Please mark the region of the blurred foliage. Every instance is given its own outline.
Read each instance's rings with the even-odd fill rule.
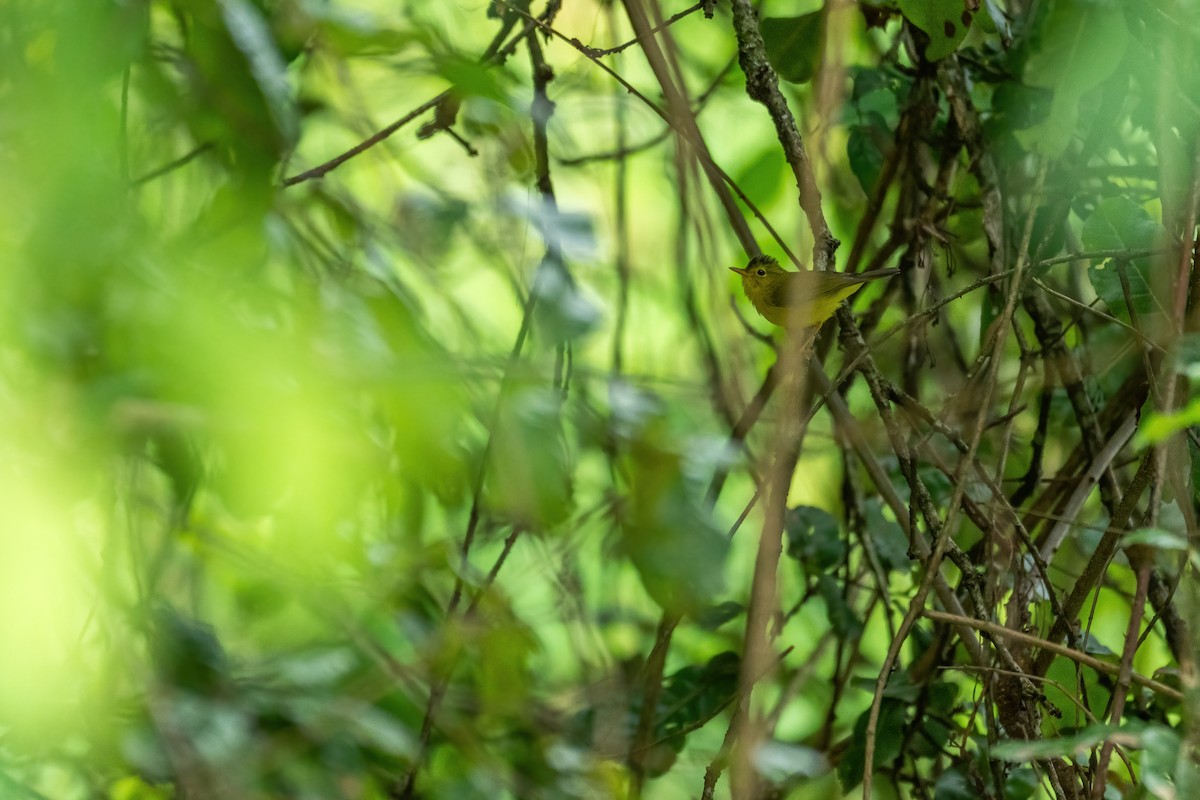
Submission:
[[[758,722],[749,764],[762,797],[829,798],[859,791],[871,745],[877,797],[1073,798],[1098,786],[1097,759],[1114,742],[1105,797],[1187,798],[1197,791],[1195,710],[1161,689],[1193,688],[1195,656],[1175,633],[1197,617],[1196,481],[1200,474],[1200,284],[1192,257],[1200,176],[1200,13],[1190,0],[761,2],[763,52],[806,139],[842,266],[902,268],[901,279],[863,291],[852,306],[887,385],[886,399],[846,375],[808,423],[783,518],[770,519],[767,485],[789,409],[776,396],[751,414],[783,336],[770,339],[725,267],[742,262],[731,213],[759,212],[783,238],[752,228],[766,251],[806,254],[812,242],[771,117],[746,95],[729,0],[712,8],[654,0],[485,3],[353,0],[11,0],[0,5],[0,303],[0,796],[35,798],[544,798],[729,796],[726,770],[738,768],[740,708]],[[1074,648],[1038,672],[1039,648],[923,619],[910,633],[870,720],[876,676],[929,564],[920,546],[952,504],[964,509],[942,580],[971,616]],[[761,534],[783,538],[769,666],[742,659]],[[673,93],[693,110],[712,161],[739,186],[743,206],[722,206],[688,125],[659,111]],[[1057,616],[1114,528],[1129,534],[1086,587],[1080,620]],[[1031,265],[1003,350],[989,352],[1016,264]],[[826,330],[816,363],[831,379],[851,361]],[[1038,681],[1017,691],[997,641]],[[636,40],[640,8],[658,32]],[[976,464],[956,467],[974,432]],[[1139,487],[1139,464],[1159,464]]]

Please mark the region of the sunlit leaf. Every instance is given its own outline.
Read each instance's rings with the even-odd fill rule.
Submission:
[[[961,0],[899,0],[900,10],[911,23],[925,32],[930,39],[924,54],[927,61],[937,61],[953,53],[966,36],[972,23],[973,13],[968,11]]]

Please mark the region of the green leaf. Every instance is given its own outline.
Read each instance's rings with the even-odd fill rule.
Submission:
[[[696,616],[696,622],[701,628],[711,631],[716,630],[726,623],[734,619],[745,611],[745,606],[741,603],[730,601],[726,601],[717,605],[709,607]]]
[[[485,485],[484,497],[491,511],[514,523],[542,530],[563,521],[570,511],[572,495],[567,453],[562,431],[559,394],[551,389],[524,388],[512,391],[502,402],[493,434]]]
[[[1160,240],[1162,229],[1141,206],[1124,197],[1113,197],[1103,201],[1085,221],[1080,235],[1086,250],[1103,251],[1140,250],[1152,249]],[[1095,291],[1113,313],[1130,322],[1130,318],[1117,264],[1111,259],[1089,264],[1089,277]],[[1146,315],[1158,308],[1149,280],[1150,265],[1147,258],[1139,258],[1126,263],[1125,268],[1129,284],[1130,299],[1139,315]]]
[[[769,740],[761,743],[755,751],[753,758],[755,766],[765,778],[774,784],[778,784],[799,778],[812,778],[825,773],[829,768],[828,762],[822,753],[812,748],[785,743],[774,740]]]
[[[865,508],[866,524],[866,533],[873,544],[884,568],[890,571],[907,569],[910,562],[908,555],[908,540],[899,524],[884,516],[882,501],[876,500],[867,503]]]
[[[824,33],[824,11],[817,11],[794,17],[766,17],[761,20],[760,28],[769,62],[782,79],[795,83],[803,83],[810,80],[822,60]]]
[[[735,174],[734,179],[747,195],[762,203],[774,197],[784,185],[784,177],[787,171],[785,162],[776,143],[764,148],[747,164]]]
[[[1185,333],[1181,338],[1176,341],[1171,362],[1176,373],[1186,376],[1191,381],[1200,382],[1200,333]]]
[[[593,331],[599,324],[602,318],[602,313],[596,301],[588,294],[583,291],[561,263],[548,258],[539,265],[535,281],[538,293],[538,302],[534,309],[534,316],[539,328],[549,340],[554,342],[577,339]]]
[[[268,26],[257,8],[245,0],[219,0],[222,17],[231,40],[244,57],[257,84],[275,126],[286,142],[291,143],[297,139],[299,131],[298,119],[287,76],[287,67],[277,48]]]
[[[1029,800],[1038,790],[1040,784],[1036,771],[1026,767],[1022,767],[1009,772],[1004,785],[1004,800]]]
[[[879,179],[886,158],[882,143],[888,141],[874,125],[851,125],[848,130],[847,153],[851,169],[865,193],[870,195]]]
[[[841,537],[839,524],[829,513],[819,508],[808,506],[799,506],[789,510],[785,518],[785,529],[788,556],[798,560],[812,573],[821,573],[842,563],[848,548]]]
[[[1042,27],[1044,34],[1036,43],[1034,51],[1024,65],[1024,81],[1026,85],[1051,89],[1054,94],[1048,117],[1040,123],[1016,134],[1023,146],[1049,158],[1056,158],[1062,155],[1075,134],[1080,102],[1085,93],[1105,80],[1116,69],[1124,54],[1129,34],[1121,11],[1102,3],[1084,2],[1080,0],[1059,0],[1052,7]]]
[[[736,695],[741,662],[737,654],[729,651],[716,654],[702,666],[687,666],[665,678],[659,707],[665,712],[656,725],[657,738],[676,737],[674,746],[681,750],[685,740],[681,734],[698,727],[718,714]]]
[[[1018,763],[1047,758],[1072,756],[1086,761],[1088,753],[1118,730],[1106,725],[1089,726],[1072,736],[1032,740],[1010,740],[1001,742],[991,749],[992,757]]]
[[[899,0],[900,11],[908,21],[927,34],[930,40],[925,50],[925,59],[931,62],[939,60],[953,53],[965,38],[972,23],[973,14],[965,9],[962,0]]]
[[[893,760],[900,752],[904,738],[904,729],[909,703],[891,699],[883,699],[878,720],[873,766],[878,767]],[[869,709],[862,712],[856,723],[852,740],[837,768],[838,775],[843,791],[847,792],[862,782],[864,772],[866,729],[870,713]]]
[[[818,589],[825,604],[827,616],[833,629],[838,635],[839,639],[856,638],[861,637],[864,627],[864,622],[858,618],[854,611],[848,604],[843,596],[841,587],[835,579],[825,573],[818,577]]]
[[[1142,545],[1165,551],[1186,552],[1188,548],[1187,538],[1175,532],[1158,528],[1143,528],[1124,536],[1121,541],[1122,546]]]
[[[1135,437],[1135,446],[1144,447],[1163,441],[1193,425],[1200,425],[1200,397],[1193,399],[1184,409],[1168,414],[1153,413],[1144,418]]]
[[[628,495],[618,517],[619,551],[629,557],[649,595],[662,607],[673,612],[697,616],[724,588],[724,565],[730,541],[713,520],[712,511],[703,501],[702,487],[694,478],[695,471],[682,446],[663,430],[662,419],[648,425],[639,438],[631,442],[624,466],[628,477]]]
[[[934,800],[978,800],[979,794],[966,775],[963,766],[957,765],[945,771],[939,776],[936,782],[934,792]]]

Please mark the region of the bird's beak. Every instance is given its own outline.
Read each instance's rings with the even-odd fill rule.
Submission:
[[[735,268],[729,268],[730,270],[735,272],[744,277],[747,273],[747,270],[744,268],[739,268],[733,267]]]

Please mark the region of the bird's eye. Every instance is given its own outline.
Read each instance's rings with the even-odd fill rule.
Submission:
[[[755,273],[759,276],[765,276],[766,274],[765,270],[761,268],[759,268]]]

